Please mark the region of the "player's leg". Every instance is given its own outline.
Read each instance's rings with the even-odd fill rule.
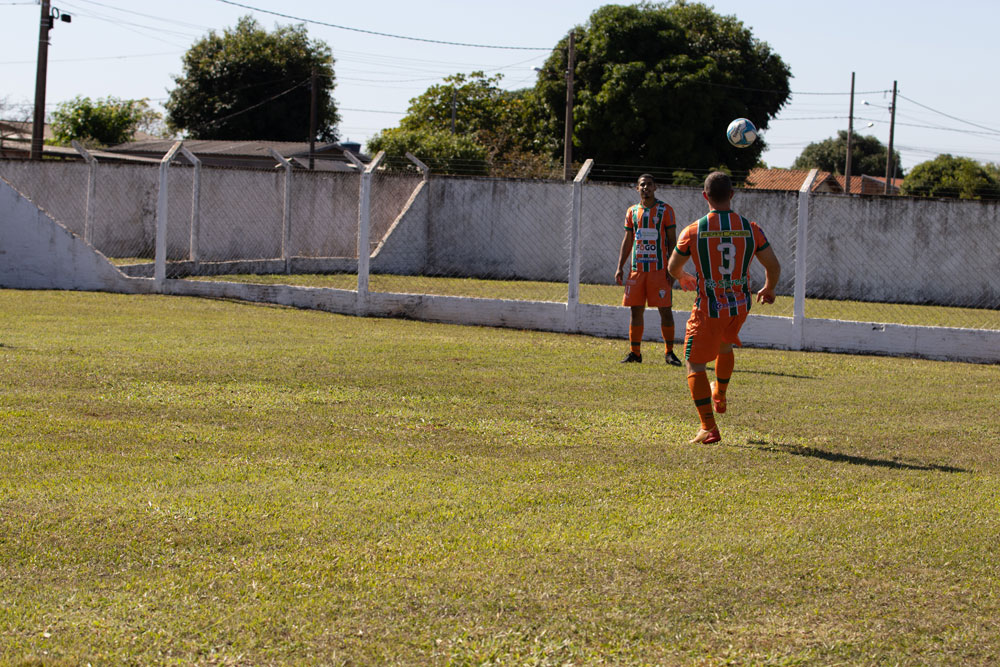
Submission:
[[[671,307],[658,307],[661,321],[661,332],[663,336],[665,347],[665,360],[667,364],[675,366],[681,366],[682,362],[677,358],[673,350],[674,346],[673,342],[675,334],[675,327]]]
[[[715,363],[715,369],[716,381],[712,383],[712,397],[716,412],[725,414],[727,407],[726,394],[735,364],[735,357],[733,351],[733,345],[741,345],[739,333],[746,318],[746,313],[731,318],[723,325],[722,340]]]
[[[686,329],[685,352],[688,373],[687,377],[690,394],[700,418],[700,429],[691,442],[708,444],[721,441],[721,436],[714,417],[711,386],[707,376],[707,362],[717,356],[722,335],[712,321],[700,311],[694,311],[688,321]]]
[[[732,344],[724,343],[720,347],[719,354],[715,362],[715,372],[716,380],[711,383],[712,397],[715,409],[715,411],[721,414],[726,412],[727,406],[726,393],[735,363],[735,357]]]
[[[628,355],[622,362],[637,362],[641,363],[642,359],[641,350],[641,346],[644,329],[645,305],[635,306],[634,304],[630,309],[629,340],[630,350]]]
[[[630,308],[629,339],[630,350],[621,363],[641,363],[641,342],[643,334],[644,311],[646,302],[644,272],[630,272],[624,282],[625,289],[623,296],[622,305]]]

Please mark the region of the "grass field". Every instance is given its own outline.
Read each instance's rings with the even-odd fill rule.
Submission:
[[[1000,366],[764,350],[739,350],[721,445],[688,445],[698,425],[682,371],[662,364],[618,365],[625,342],[566,335],[351,317],[217,300],[84,293],[0,291],[0,664],[59,665],[97,664],[768,665],[992,665],[1000,661],[1000,426],[996,420]]]

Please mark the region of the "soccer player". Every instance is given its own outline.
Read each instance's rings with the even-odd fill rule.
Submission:
[[[727,405],[726,393],[734,366],[733,345],[740,346],[739,333],[751,307],[748,272],[751,259],[756,258],[765,268],[765,284],[756,294],[757,303],[772,304],[775,298],[774,290],[780,275],[780,264],[761,227],[731,210],[731,202],[734,192],[729,176],[722,172],[713,172],[705,180],[703,194],[710,208],[707,215],[684,228],[668,262],[668,271],[682,286],[696,288],[698,293],[686,327],[685,350],[689,389],[700,417],[701,427],[691,443],[713,443],[722,440],[713,412],[725,413]],[[716,381],[710,384],[707,377],[706,364],[714,359]],[[689,259],[693,260],[696,284],[683,269]]]
[[[661,322],[661,331],[665,346],[665,362],[671,365],[682,366],[673,351],[674,326],[672,312],[672,280],[666,273],[666,259],[676,242],[676,219],[672,207],[655,198],[656,185],[653,175],[643,174],[638,179],[636,189],[641,201],[626,211],[624,238],[621,245],[615,278],[617,284],[622,285],[626,260],[631,257],[630,273],[624,282],[625,288],[622,304],[631,308],[629,331],[630,351],[621,363],[642,363],[641,344],[644,328],[644,315],[647,304],[658,309]]]

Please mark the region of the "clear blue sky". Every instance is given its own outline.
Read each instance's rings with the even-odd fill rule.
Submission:
[[[770,147],[763,157],[771,166],[788,167],[808,143],[830,137],[847,126],[851,72],[856,72],[855,129],[888,144],[890,92],[895,79],[899,87],[894,143],[906,168],[945,152],[987,162],[1000,162],[1000,130],[991,130],[1000,95],[993,71],[1000,59],[1000,41],[996,36],[1000,5],[994,0],[953,0],[943,3],[920,0],[844,0],[828,3],[776,0],[757,2],[719,0],[706,3],[722,14],[735,15],[791,67],[793,97],[764,134]],[[530,86],[549,49],[575,25],[584,25],[593,9],[609,3],[590,0],[507,0],[503,2],[456,0],[337,2],[329,0],[240,0],[240,4],[305,19],[310,36],[330,44],[334,54],[342,138],[363,143],[382,128],[396,126],[411,99],[449,74],[479,70],[502,73],[507,88]],[[252,14],[268,29],[298,21],[216,0],[51,0],[54,7],[73,16],[72,23],[58,22],[51,34],[46,109],[75,96],[149,98],[156,106],[163,102],[181,70],[181,56],[201,35],[231,27],[241,15]],[[23,115],[33,102],[40,4],[33,0],[0,0],[0,87],[1,117]],[[434,44],[421,39],[523,48],[501,49]],[[399,39],[363,31],[378,32],[419,39]]]

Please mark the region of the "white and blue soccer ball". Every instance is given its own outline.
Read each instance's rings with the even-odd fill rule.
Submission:
[[[730,123],[727,129],[727,138],[732,145],[738,148],[745,148],[754,143],[758,136],[756,127],[748,118],[737,118]]]

